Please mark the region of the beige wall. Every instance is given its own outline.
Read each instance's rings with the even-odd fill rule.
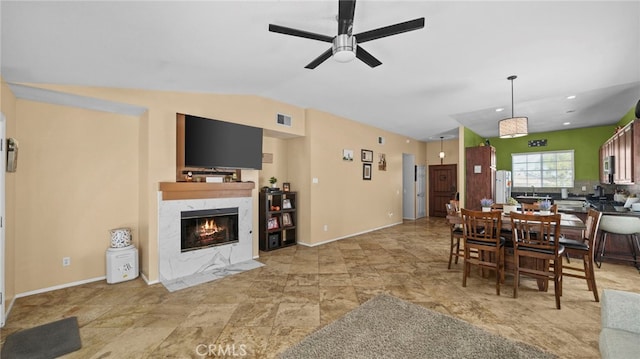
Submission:
[[[141,106],[147,111],[139,117],[118,115],[18,100],[20,111],[17,117],[25,123],[20,132],[25,139],[26,155],[21,159],[23,182],[19,186],[19,220],[15,227],[29,239],[15,250],[21,258],[18,293],[104,276],[104,252],[108,245],[108,229],[126,225],[133,228],[140,252],[141,273],[148,281],[155,282],[158,277],[157,238],[157,198],[158,182],[175,180],[175,137],[176,113],[184,113],[265,128],[264,151],[274,155],[273,164],[264,164],[263,171],[247,170],[242,172],[242,180],[255,182],[254,199],[254,228],[258,228],[257,193],[273,175],[281,182],[290,182],[292,190],[299,192],[298,241],[313,245],[402,222],[402,153],[413,153],[417,163],[426,163],[428,154],[426,144],[320,111],[307,109],[255,96],[221,95],[42,85],[52,90]],[[374,150],[373,181],[363,181],[360,149]],[[34,217],[44,217],[46,226],[53,228],[46,244],[38,236],[41,226],[29,228]],[[289,128],[275,124],[277,112],[292,116],[293,126]],[[83,215],[88,222],[67,232],[72,216]],[[387,171],[378,171],[377,160],[380,151],[387,155]],[[118,170],[124,171],[116,187],[103,183]],[[352,163],[341,160],[344,148],[354,150],[356,158]],[[66,159],[69,171],[54,171],[55,164]],[[72,267],[61,268],[62,256],[72,256]],[[258,231],[254,231],[254,256],[258,256]],[[122,202],[133,203],[126,211],[120,211]],[[126,194],[112,198],[106,194],[116,193],[122,189]],[[386,138],[384,146],[377,143],[378,135]],[[108,212],[104,216],[91,213],[98,209]],[[55,139],[65,141],[64,146],[56,146]],[[79,148],[86,148],[89,152],[74,152]],[[320,179],[318,184],[311,183],[314,177]],[[121,164],[122,157],[130,161]]]
[[[5,294],[4,292],[5,310],[8,310],[10,304],[15,297],[16,293],[15,262],[16,264],[15,250],[16,242],[15,209],[16,205],[15,194],[16,173],[11,173],[5,172],[5,216],[4,220],[5,236],[5,255],[0,265],[4,265]],[[6,137],[16,137],[16,98],[0,75],[0,111],[5,115],[6,125]]]
[[[310,157],[308,181],[309,187],[308,228],[308,232],[300,234],[299,241],[308,244],[316,244],[402,222],[402,153],[413,153],[419,159],[425,151],[424,146],[414,146],[414,141],[409,141],[404,137],[353,121],[316,110],[307,110],[308,145]],[[373,150],[374,154],[372,180],[366,181],[362,179],[363,164],[360,158],[361,149]],[[387,171],[378,170],[378,157],[380,153],[386,154]],[[343,149],[350,149],[354,151],[354,161],[343,161],[342,156]],[[377,141],[379,136],[385,137],[385,143],[381,145]],[[317,178],[319,183],[312,183],[313,178]],[[306,217],[306,213],[301,214]]]
[[[132,227],[134,242],[138,243],[138,179],[139,175],[138,156],[138,119],[134,117],[21,100],[17,100],[18,123],[16,133],[20,146],[18,170],[16,174],[16,258],[15,271],[16,289],[18,293],[105,276],[105,251],[109,246],[111,228]],[[62,257],[71,257],[71,266],[62,267]]]

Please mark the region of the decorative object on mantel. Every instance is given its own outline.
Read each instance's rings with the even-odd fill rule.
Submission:
[[[507,79],[511,81],[511,103],[512,117],[500,120],[499,125],[499,138],[511,138],[520,137],[524,136],[528,134],[528,117],[515,117],[514,114],[513,86],[513,80],[518,77],[515,75],[510,75]]]
[[[131,230],[128,228],[118,228],[110,230],[111,238],[111,248],[123,248],[131,245]]]

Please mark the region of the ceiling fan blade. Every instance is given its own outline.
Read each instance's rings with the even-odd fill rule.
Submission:
[[[356,57],[368,65],[373,68],[382,64],[379,60],[372,55],[361,47],[357,45],[356,52]]]
[[[352,30],[354,17],[355,7],[355,0],[339,0],[338,25],[338,35],[346,34],[350,36],[352,35]]]
[[[425,24],[425,17],[416,19],[380,28],[360,33],[355,35],[356,39],[358,43],[362,43],[380,38],[398,34],[423,28]]]
[[[311,39],[330,43],[333,42],[333,37],[301,30],[295,29],[273,24],[269,24],[269,31],[293,36]]]
[[[329,48],[328,50],[323,53],[307,65],[307,66],[304,67],[308,69],[313,69],[332,56],[332,48]]]

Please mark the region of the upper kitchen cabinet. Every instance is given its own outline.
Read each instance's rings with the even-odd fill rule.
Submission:
[[[628,124],[617,132],[607,141],[600,147],[600,179],[602,183],[632,184],[640,181],[640,121],[636,120]]]
[[[485,198],[494,199],[495,193],[496,159],[496,154],[494,146],[480,146],[478,147],[470,147],[466,148],[466,185],[465,208],[475,210],[480,210],[481,206],[480,199]]]

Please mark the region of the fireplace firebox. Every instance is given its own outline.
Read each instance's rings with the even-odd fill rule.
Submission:
[[[181,252],[185,252],[220,245],[235,243],[239,242],[238,231],[238,208],[224,208],[220,209],[210,209],[181,212]]]

